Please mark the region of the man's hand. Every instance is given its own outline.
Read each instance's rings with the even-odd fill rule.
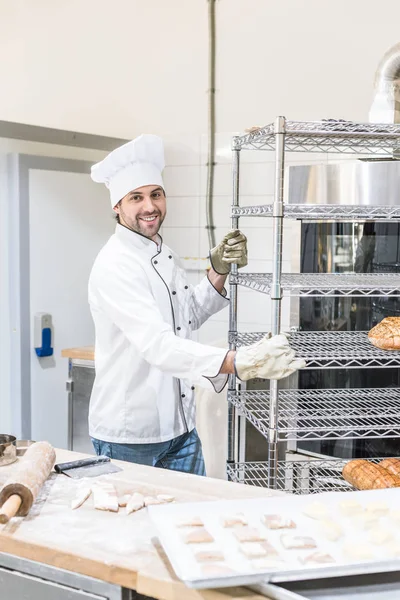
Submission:
[[[246,380],[258,378],[278,380],[287,377],[299,369],[306,367],[305,361],[300,359],[295,359],[295,353],[290,347],[287,337],[282,334],[272,337],[268,336],[264,336],[261,340],[249,346],[239,348],[234,359],[237,376],[242,380]]]
[[[229,273],[231,264],[233,263],[237,264],[239,268],[247,265],[247,237],[238,230],[233,230],[226,235],[223,239],[222,242],[210,251],[210,260],[213,270],[220,275],[226,275]]]

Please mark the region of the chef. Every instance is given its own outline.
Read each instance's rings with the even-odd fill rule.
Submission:
[[[158,232],[166,216],[166,197],[162,174],[164,166],[163,140],[153,135],[142,135],[110,153],[104,160],[92,167],[91,178],[107,186],[117,221],[116,230],[97,256],[89,278],[89,303],[95,327],[95,361],[96,375],[91,397],[89,415],[89,430],[96,453],[136,463],[204,475],[205,470],[201,444],[195,426],[195,385],[221,391],[226,384],[229,373],[235,373],[243,380],[258,377],[281,379],[303,365],[296,360],[285,336],[266,337],[257,343],[234,352],[194,342],[190,339],[192,331],[197,330],[208,318],[228,305],[224,284],[232,262],[243,268],[247,263],[246,237],[238,231],[229,232],[218,246],[210,251],[211,270],[198,286],[190,285],[177,256],[163,241]]]

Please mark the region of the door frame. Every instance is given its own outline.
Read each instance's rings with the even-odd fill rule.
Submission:
[[[22,154],[6,154],[7,193],[1,196],[1,212],[7,224],[6,244],[8,256],[5,287],[8,293],[8,322],[9,330],[5,336],[0,336],[1,351],[9,358],[8,402],[11,408],[11,432],[21,439],[31,439],[32,416],[31,411],[31,318],[30,295],[30,233],[29,210],[30,205],[29,182],[30,170],[42,170],[90,174],[90,169],[93,163],[88,161]]]

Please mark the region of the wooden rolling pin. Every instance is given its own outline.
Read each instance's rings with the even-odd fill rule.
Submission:
[[[0,523],[3,524],[8,522],[11,517],[18,516],[26,516],[35,500],[42,486],[49,476],[52,469],[55,463],[56,455],[52,446],[46,442],[38,442],[30,446],[10,477],[6,482],[0,492]]]

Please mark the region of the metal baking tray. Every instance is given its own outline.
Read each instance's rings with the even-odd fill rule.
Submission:
[[[335,600],[339,598],[345,600],[398,600],[400,596],[400,572],[398,564],[395,572],[366,574],[313,580],[269,583],[252,586],[253,590],[265,596],[271,600]]]

